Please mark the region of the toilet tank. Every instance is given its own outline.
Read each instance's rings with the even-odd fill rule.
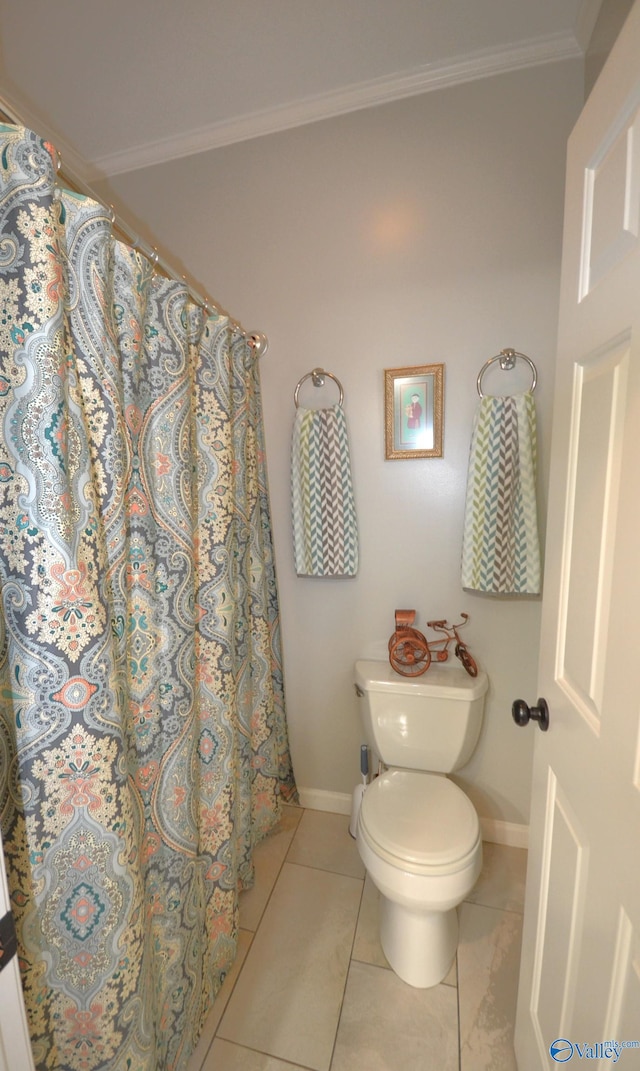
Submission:
[[[488,678],[482,670],[472,679],[456,659],[445,663],[432,662],[424,675],[411,678],[399,675],[387,661],[361,660],[355,663],[355,684],[366,742],[386,765],[410,769],[447,773],[457,770],[468,762],[475,748],[481,728]]]

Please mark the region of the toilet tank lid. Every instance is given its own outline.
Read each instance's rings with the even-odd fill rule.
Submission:
[[[470,700],[484,696],[488,687],[488,677],[481,668],[475,678],[470,676],[455,657],[443,663],[432,661],[426,672],[416,677],[406,677],[399,674],[391,667],[390,663],[379,660],[358,660],[355,664],[355,676],[356,684],[365,691],[421,695],[436,698],[452,698]]]

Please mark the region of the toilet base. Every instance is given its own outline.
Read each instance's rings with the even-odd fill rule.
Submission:
[[[446,911],[418,912],[390,900],[381,893],[380,898],[380,937],[383,950],[391,968],[406,983],[417,988],[429,988],[443,981],[450,969],[456,953],[458,938],[458,916],[455,908]]]

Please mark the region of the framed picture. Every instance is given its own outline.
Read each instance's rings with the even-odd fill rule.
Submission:
[[[443,456],[443,420],[444,364],[434,364],[421,366],[389,369],[385,370],[385,459],[438,458]]]

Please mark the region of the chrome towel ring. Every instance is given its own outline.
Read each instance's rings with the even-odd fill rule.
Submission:
[[[335,382],[339,389],[339,404],[342,408],[344,397],[344,391],[340,382],[334,374],[321,368],[315,368],[300,379],[295,389],[294,396],[295,407],[298,408],[298,398],[300,389],[302,385],[307,379],[312,378],[314,387],[320,387],[324,385],[326,376]]]
[[[525,354],[518,352],[511,348],[505,348],[497,355],[487,360],[479,372],[477,379],[477,389],[480,399],[484,397],[481,386],[483,376],[490,366],[499,361],[502,370],[510,370],[515,367],[516,359],[520,359],[526,362],[530,367],[532,374],[532,382],[529,390],[533,393],[537,383],[537,370],[532,360]]]

